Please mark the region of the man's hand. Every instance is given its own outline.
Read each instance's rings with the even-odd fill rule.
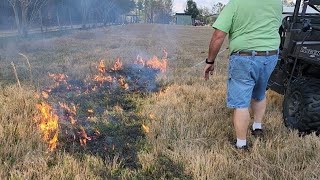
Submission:
[[[204,69],[204,76],[205,80],[208,80],[209,78],[209,72],[212,76],[213,74],[214,68],[214,64],[206,64],[206,65]]]

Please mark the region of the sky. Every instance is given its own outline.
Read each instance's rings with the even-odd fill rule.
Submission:
[[[196,2],[198,7],[206,7],[210,9],[208,10],[211,10],[213,5],[214,4],[219,2],[223,2],[221,3],[225,4],[230,0],[194,0],[194,2]],[[186,8],[186,4],[187,0],[172,0],[174,1],[173,4],[173,8],[174,12],[184,12],[185,8]]]
[[[210,9],[208,10],[211,10],[213,5],[214,4],[219,2],[223,2],[221,3],[225,4],[230,0],[194,0],[192,1],[196,2],[198,7],[206,7]],[[180,13],[184,12],[185,8],[186,8],[186,4],[187,0],[173,0],[173,8],[174,12],[180,12]],[[295,2],[295,0],[290,0],[293,1]]]

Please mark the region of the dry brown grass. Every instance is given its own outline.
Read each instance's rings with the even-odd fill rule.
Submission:
[[[36,101],[34,97],[35,92],[26,86],[23,90],[15,86],[8,86],[0,90],[0,165],[0,179],[85,179],[101,179],[101,177],[112,177],[112,172],[118,169],[120,165],[119,161],[116,158],[105,163],[101,158],[89,155],[70,154],[60,151],[50,153],[46,145],[42,140],[37,124],[33,121],[34,116],[37,112],[35,107]]]
[[[226,85],[227,53],[223,53],[219,58],[214,77],[207,82],[202,79],[202,66],[191,67],[206,57],[208,44],[211,37],[212,29],[207,27],[171,26],[167,25],[131,25],[127,26],[118,26],[84,32],[77,33],[63,37],[21,43],[15,46],[11,44],[0,50],[3,59],[0,63],[0,79],[4,79],[14,83],[14,77],[10,68],[11,60],[16,64],[19,77],[25,85],[29,83],[29,71],[24,59],[16,53],[20,52],[29,57],[35,82],[39,85],[45,85],[50,83],[46,76],[47,72],[63,72],[68,74],[71,78],[80,79],[90,73],[90,67],[94,67],[96,62],[103,58],[109,63],[116,57],[120,57],[126,62],[133,62],[138,54],[147,57],[154,55],[161,56],[162,49],[166,48],[168,52],[169,68],[165,76],[158,78],[168,84],[166,89],[145,99],[140,99],[140,113],[147,117],[144,122],[150,127],[150,131],[147,135],[147,142],[153,147],[137,152],[141,169],[123,169],[120,158],[111,159],[106,161],[96,156],[88,154],[71,154],[58,150],[54,153],[48,153],[32,120],[33,116],[36,112],[35,107],[34,91],[24,86],[24,92],[11,85],[3,85],[0,94],[0,178],[27,179],[104,179],[108,178],[137,179],[187,179],[191,176],[195,179],[318,179],[320,170],[320,141],[318,137],[312,134],[300,138],[296,132],[288,130],[282,123],[281,111],[282,97],[272,92],[268,92],[268,104],[265,124],[267,136],[261,140],[249,136],[249,141],[252,147],[250,152],[244,153],[235,150],[231,144],[234,137],[234,133],[230,117],[232,111],[225,106]]]

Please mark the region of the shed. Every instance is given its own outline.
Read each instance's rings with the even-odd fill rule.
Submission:
[[[176,13],[175,17],[175,21],[177,25],[192,25],[192,16],[188,14],[184,13]]]

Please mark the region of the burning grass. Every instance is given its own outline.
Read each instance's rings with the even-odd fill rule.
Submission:
[[[206,58],[208,42],[212,32],[211,28],[199,27],[152,25],[131,25],[114,27],[49,39],[19,44],[15,50],[12,45],[0,50],[2,57],[0,64],[1,73],[0,110],[0,179],[8,179],[180,179],[315,179],[319,177],[319,161],[320,139],[314,135],[299,137],[297,132],[286,129],[281,121],[281,111],[282,97],[272,92],[268,92],[269,103],[265,120],[267,136],[262,139],[248,138],[253,150],[248,153],[240,153],[230,144],[235,136],[230,118],[232,112],[225,107],[225,98],[227,62],[227,51],[218,57],[214,77],[206,83],[201,77],[202,66],[192,66]],[[23,85],[22,90],[12,85],[15,81],[10,65],[11,60],[15,63],[18,75]],[[31,79],[28,64],[17,52],[25,54],[30,60],[33,78]],[[29,87],[31,80],[38,86],[37,91]],[[33,97],[38,93],[38,98]]]
[[[40,103],[36,105],[40,113],[36,118],[39,128],[43,135],[43,139],[48,145],[49,150],[52,151],[58,147],[69,152],[86,152],[98,155],[104,159],[113,158],[119,155],[122,159],[122,164],[127,167],[134,168],[138,168],[138,161],[136,158],[136,153],[139,142],[144,136],[143,130],[148,133],[146,125],[141,124],[139,116],[135,114],[135,102],[129,99],[132,95],[143,96],[148,93],[155,92],[161,88],[156,80],[157,73],[165,72],[167,59],[166,53],[161,59],[154,57],[150,60],[139,59],[143,64],[133,63],[124,65],[118,57],[112,65],[108,68],[104,60],[97,61],[96,72],[83,80],[75,80],[69,79],[67,75],[59,73],[54,74],[50,73],[48,74],[52,81],[52,85],[43,89],[38,95]],[[120,136],[123,132],[125,137],[114,137],[113,132]]]

